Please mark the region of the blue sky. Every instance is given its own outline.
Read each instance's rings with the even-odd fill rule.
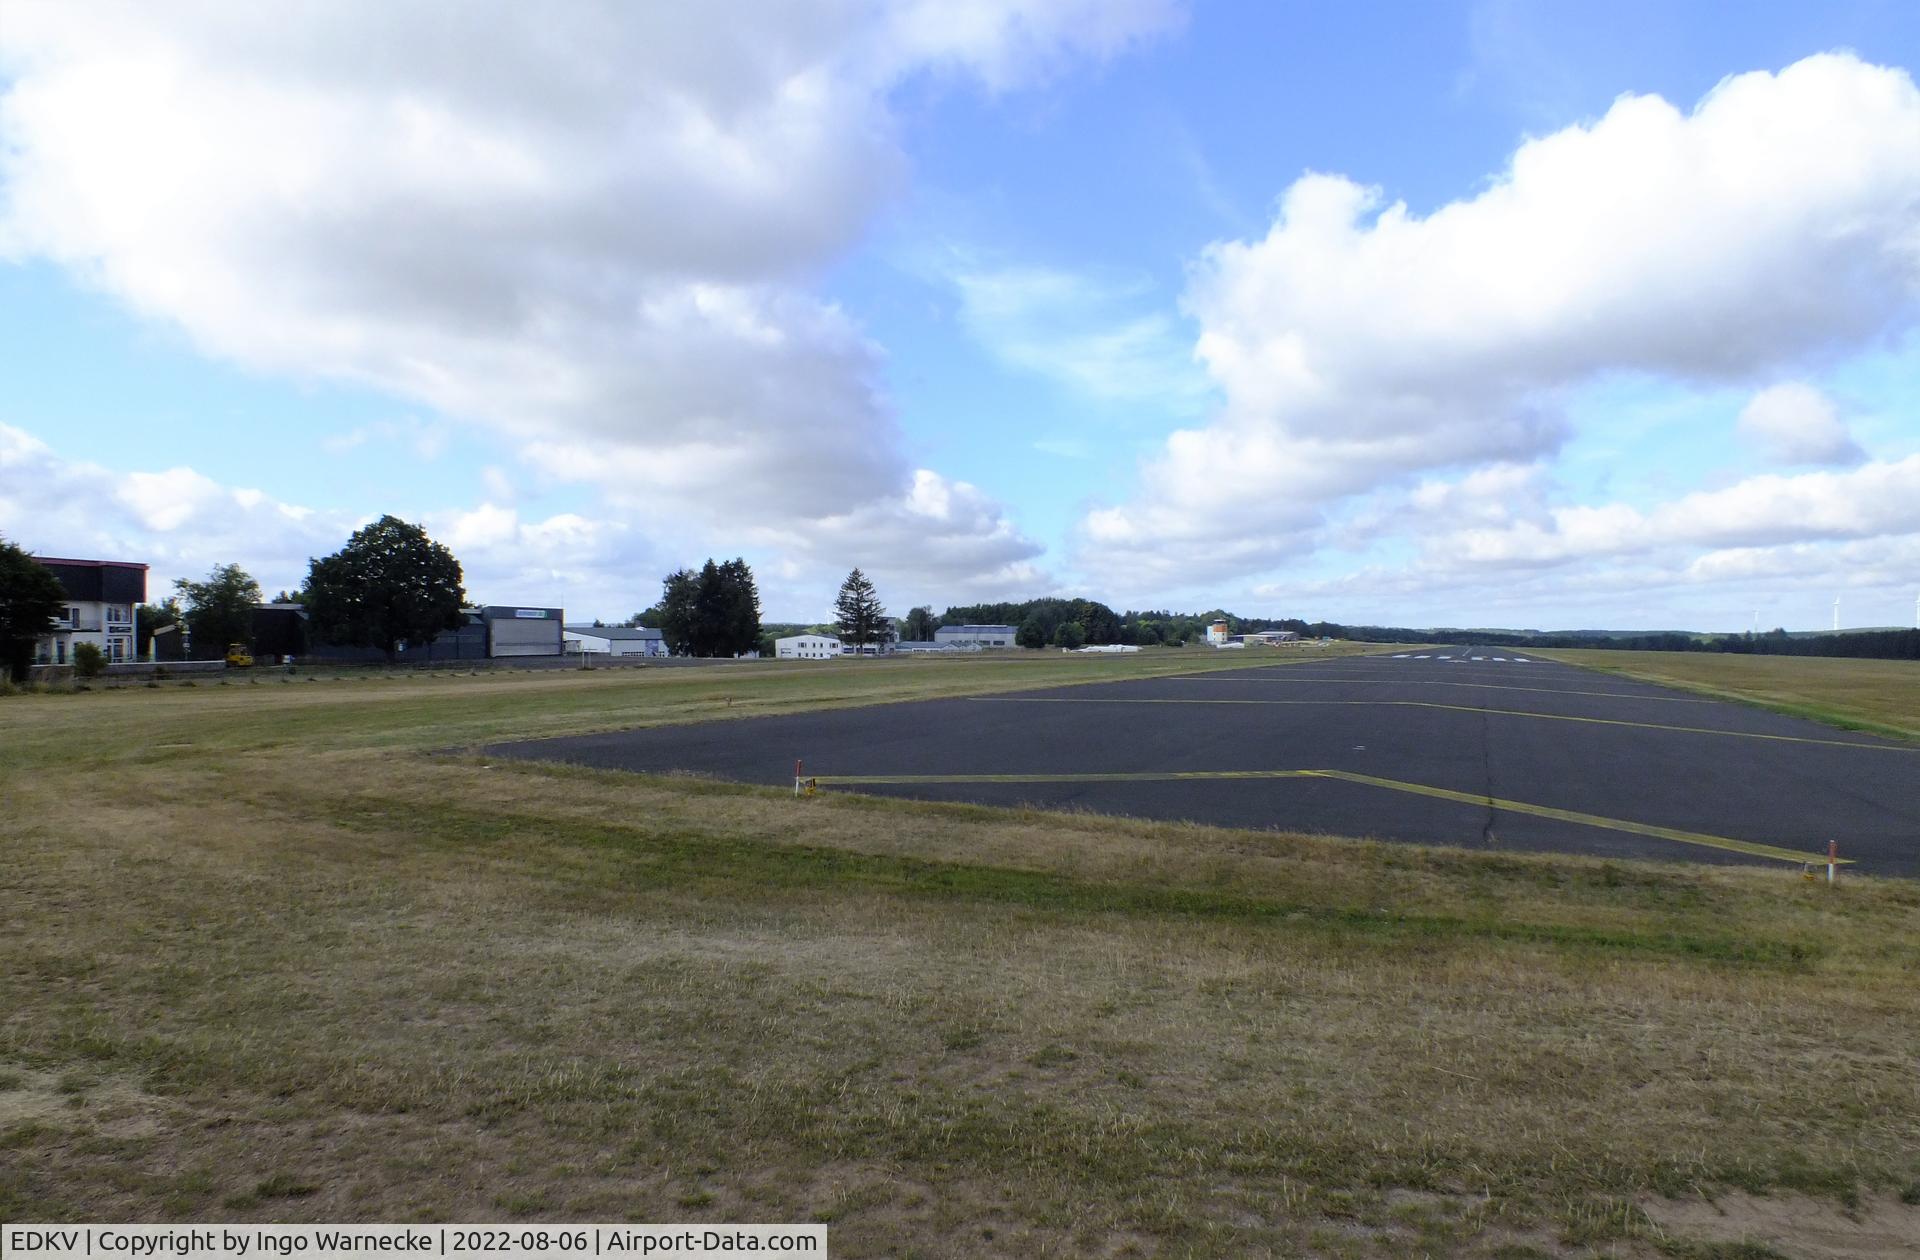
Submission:
[[[236,560],[276,589],[383,511],[423,521],[461,555],[475,596],[616,619],[650,603],[666,570],[714,554],[753,560],[770,619],[818,619],[848,567],[874,572],[891,608],[1065,592],[1116,603],[1413,624],[1741,628],[1827,624],[1908,624],[1920,584],[1920,349],[1912,327],[1920,285],[1920,11],[1903,4],[1311,5],[1010,2],[973,9],[907,2],[777,6],[735,23],[619,7],[295,5],[274,25],[216,3],[152,12],[22,3],[0,41],[0,532],[40,552],[150,560],[156,586]]]

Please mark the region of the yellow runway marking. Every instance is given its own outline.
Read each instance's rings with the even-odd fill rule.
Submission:
[[[1209,682],[1246,682],[1266,684],[1357,683],[1389,685],[1440,686],[1447,687],[1530,692],[1548,694],[1617,698],[1677,703],[1714,704],[1723,702],[1705,698],[1647,695],[1494,684],[1456,682],[1443,680],[1367,677],[1337,677],[1283,678],[1279,677],[1237,678],[1203,675],[1175,675],[1152,681]]]
[[[1163,698],[967,696],[969,701],[985,703],[1127,704],[1293,706],[1336,705],[1426,708],[1491,715],[1627,727],[1707,735],[1901,753],[1920,753],[1920,746],[1899,746],[1782,735],[1744,732],[1582,716],[1554,714],[1410,700],[1232,699],[1185,699]]]
[[[1325,778],[1485,808],[1539,817],[1793,863],[1825,863],[1826,854],[1806,853],[1754,842],[1619,819],[1345,771],[1297,770],[1012,774],[820,775],[815,780],[820,786],[885,786],[1050,783],[1088,783]]]
[[[1826,854],[1803,853],[1758,843],[1611,818],[1482,795],[1478,795],[1344,771],[1317,771],[1310,774],[1436,798],[1652,837],[1798,863],[1826,861]]]
[[[829,775],[815,776],[820,785],[899,785],[967,783],[1062,783],[1139,782],[1237,779],[1269,779],[1323,777],[1326,772],[1307,770],[1259,770],[1255,771],[1235,771],[1046,773],[1034,774],[1008,773],[983,774]]]

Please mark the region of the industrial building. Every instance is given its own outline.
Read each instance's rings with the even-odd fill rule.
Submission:
[[[136,659],[134,609],[146,600],[148,567],[145,563],[36,557],[36,562],[51,571],[65,592],[66,602],[52,629],[35,640],[34,663],[61,666],[71,663],[74,646],[91,642],[113,663]]]
[[[568,626],[565,630],[566,649],[569,653],[602,654],[617,657],[665,657],[668,653],[662,632],[658,629],[643,627]]]
[[[959,647],[972,646],[980,648],[1011,648],[1016,646],[1016,632],[1014,627],[1007,625],[962,625],[958,626],[944,626],[936,629],[934,641],[938,645]]]
[[[803,634],[776,638],[775,643],[777,659],[835,659],[843,654],[843,645],[837,637],[815,634]]]
[[[481,606],[462,609],[462,624],[421,644],[402,644],[396,655],[396,663],[415,664],[525,657],[557,657],[563,653],[563,609],[512,606]],[[373,663],[387,660],[382,648],[327,643],[314,636],[305,607],[295,602],[255,606],[249,645],[257,662],[313,661],[339,663]],[[182,626],[168,626],[155,632],[154,653],[156,660],[220,659],[227,645],[190,644]]]
[[[1230,632],[1229,622],[1223,620],[1215,620],[1207,627],[1206,640],[1209,645],[1218,648],[1246,647],[1252,645],[1271,646],[1297,639],[1297,632],[1284,630],[1271,630],[1252,632],[1237,635]]]

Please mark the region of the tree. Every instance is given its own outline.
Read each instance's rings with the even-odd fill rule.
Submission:
[[[159,604],[138,604],[135,609],[136,637],[136,656],[144,658],[151,654],[153,637],[156,631],[163,627],[183,622],[185,615],[176,596],[170,596]]]
[[[651,624],[660,630],[669,652],[701,657],[734,656],[758,648],[761,638],[757,590],[750,567],[740,557],[720,564],[709,558],[700,570],[681,569],[664,578],[661,602],[634,618],[642,624]]]
[[[695,650],[695,632],[698,619],[696,604],[700,574],[692,570],[682,569],[669,574],[663,581],[662,599],[649,611],[655,618],[669,652],[674,655],[700,655]]]
[[[105,673],[108,664],[106,655],[98,645],[90,642],[81,642],[74,645],[72,658],[75,675],[81,679],[94,679]]]
[[[1054,646],[1066,649],[1075,649],[1083,645],[1086,640],[1085,629],[1077,622],[1062,622],[1056,629],[1053,638]]]
[[[223,657],[229,644],[251,642],[254,607],[263,599],[256,581],[236,564],[215,565],[204,582],[177,579],[175,585],[178,596],[185,604],[184,618],[198,655],[211,659],[208,653]]]
[[[908,641],[923,642],[933,640],[939,623],[928,607],[923,606],[911,609],[904,619],[901,632],[902,639]]]
[[[303,593],[314,637],[323,642],[382,649],[391,663],[402,644],[425,644],[442,632],[459,628],[466,599],[460,564],[446,547],[431,540],[422,528],[388,515],[354,533],[340,552],[311,561]]]
[[[885,644],[891,632],[891,624],[870,580],[856,566],[843,582],[836,599],[836,630],[842,642],[860,648],[870,644]]]
[[[1030,615],[1021,623],[1016,632],[1015,641],[1020,647],[1032,649],[1044,648],[1048,640],[1048,631],[1043,616],[1037,612]]]
[[[737,557],[715,567],[718,586],[716,609],[719,618],[720,632],[716,643],[717,655],[737,656],[758,649],[761,640],[760,608],[756,585],[750,568],[742,558]]]
[[[23,682],[31,665],[37,639],[51,631],[67,606],[66,591],[54,574],[23,549],[0,538],[0,667],[11,679]]]

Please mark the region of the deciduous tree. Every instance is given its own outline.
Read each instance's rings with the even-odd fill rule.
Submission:
[[[933,639],[939,623],[929,607],[912,608],[904,619],[902,630],[902,639],[909,641],[929,641]]]
[[[354,533],[341,551],[312,561],[303,593],[314,635],[323,642],[382,649],[391,662],[402,644],[430,643],[439,633],[461,627],[465,599],[460,564],[446,547],[431,540],[422,528],[388,515]]]
[[[702,657],[733,656],[759,648],[761,635],[757,589],[750,567],[741,558],[719,563],[709,558],[700,570],[682,569],[664,578],[661,602],[634,619],[659,628],[670,653]]]
[[[19,547],[0,538],[0,667],[13,680],[24,680],[31,665],[36,641],[51,630],[67,605],[66,591],[54,574]]]
[[[256,581],[236,564],[215,565],[204,582],[177,579],[175,585],[179,600],[184,601],[184,616],[193,644],[194,655],[203,659],[223,658],[230,643],[250,643],[254,608],[263,598]]]

